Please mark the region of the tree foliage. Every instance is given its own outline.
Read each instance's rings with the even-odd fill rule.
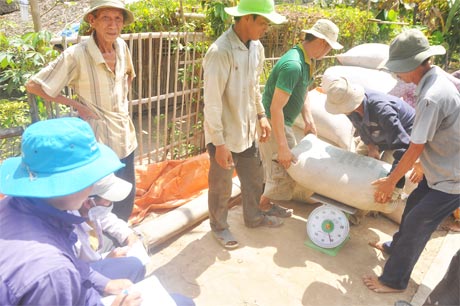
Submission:
[[[0,91],[2,95],[19,98],[24,98],[25,94],[25,89],[24,85],[27,80],[53,59],[57,57],[58,53],[50,43],[52,37],[50,32],[42,31],[40,32],[31,32],[25,34],[20,37],[15,36],[9,37],[0,32]]]

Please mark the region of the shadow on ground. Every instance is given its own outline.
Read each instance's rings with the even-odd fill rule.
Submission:
[[[241,206],[236,206],[230,210],[228,220],[234,235],[238,240],[241,247],[232,251],[225,250],[216,242],[210,232],[208,219],[184,234],[153,250],[152,261],[148,271],[154,273],[170,292],[176,292],[192,297],[198,306],[279,305],[342,305],[391,305],[398,300],[411,300],[442,240],[442,233],[438,233],[429,243],[414,271],[409,287],[404,293],[394,294],[376,294],[366,288],[361,281],[362,275],[372,273],[380,274],[386,259],[381,252],[368,246],[369,241],[390,239],[392,234],[397,230],[397,224],[381,216],[365,218],[360,225],[350,227],[350,239],[336,256],[330,256],[304,245],[306,238],[306,223],[309,213],[319,205],[297,202],[288,202],[283,205],[294,209],[294,217],[285,220],[285,224],[277,229],[264,227],[252,229],[244,227]]]

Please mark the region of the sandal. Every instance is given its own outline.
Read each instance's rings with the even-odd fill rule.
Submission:
[[[237,241],[236,241],[231,233],[228,229],[225,229],[221,231],[212,231],[213,235],[216,239],[224,248],[229,249],[234,249],[238,247],[239,245]]]
[[[279,217],[284,218],[288,218],[292,216],[293,214],[293,209],[286,208],[280,205],[276,204],[272,204],[271,208],[266,212],[265,213],[266,215]]]
[[[372,241],[373,242],[369,242],[368,245],[382,252],[383,253],[388,255],[391,254],[391,241],[386,242]]]
[[[283,224],[283,220],[275,216],[263,215],[261,222],[254,226],[251,227],[255,227],[264,226],[275,228],[273,227],[278,227],[282,225]]]

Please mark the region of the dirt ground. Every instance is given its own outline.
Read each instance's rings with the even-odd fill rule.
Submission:
[[[240,246],[237,250],[228,251],[224,249],[211,236],[208,218],[190,230],[151,250],[152,260],[147,271],[156,275],[169,292],[177,292],[193,298],[197,306],[247,306],[304,305],[309,306],[326,305],[330,306],[391,305],[398,300],[411,301],[424,280],[446,237],[447,231],[436,231],[427,245],[412,274],[408,289],[404,293],[392,294],[377,294],[369,290],[362,284],[361,276],[371,273],[381,274],[386,258],[384,254],[366,245],[369,241],[389,239],[398,228],[397,224],[383,216],[366,217],[360,225],[352,225],[350,231],[350,239],[334,258],[304,245],[306,238],[306,223],[309,213],[319,204],[310,204],[299,202],[289,202],[283,204],[294,209],[294,216],[286,220],[281,228],[258,228],[252,229],[244,227],[241,204],[230,209],[228,220],[234,235],[239,241]],[[433,272],[439,280],[444,271],[432,267]],[[447,265],[449,260],[441,259],[441,263]]]

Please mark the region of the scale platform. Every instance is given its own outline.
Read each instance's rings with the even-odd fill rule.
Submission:
[[[307,222],[307,233],[308,239],[303,243],[307,246],[320,251],[331,256],[336,256],[339,251],[346,243],[350,239],[349,234],[349,227],[348,214],[355,214],[358,209],[329,198],[315,193],[310,198],[323,204],[323,205],[316,208],[310,213]]]
[[[326,248],[320,247],[314,243],[313,243],[308,237],[304,243],[306,246],[319,251],[330,256],[336,256],[340,250],[346,243],[349,239],[350,239],[349,234],[346,239],[338,246],[333,248]]]

